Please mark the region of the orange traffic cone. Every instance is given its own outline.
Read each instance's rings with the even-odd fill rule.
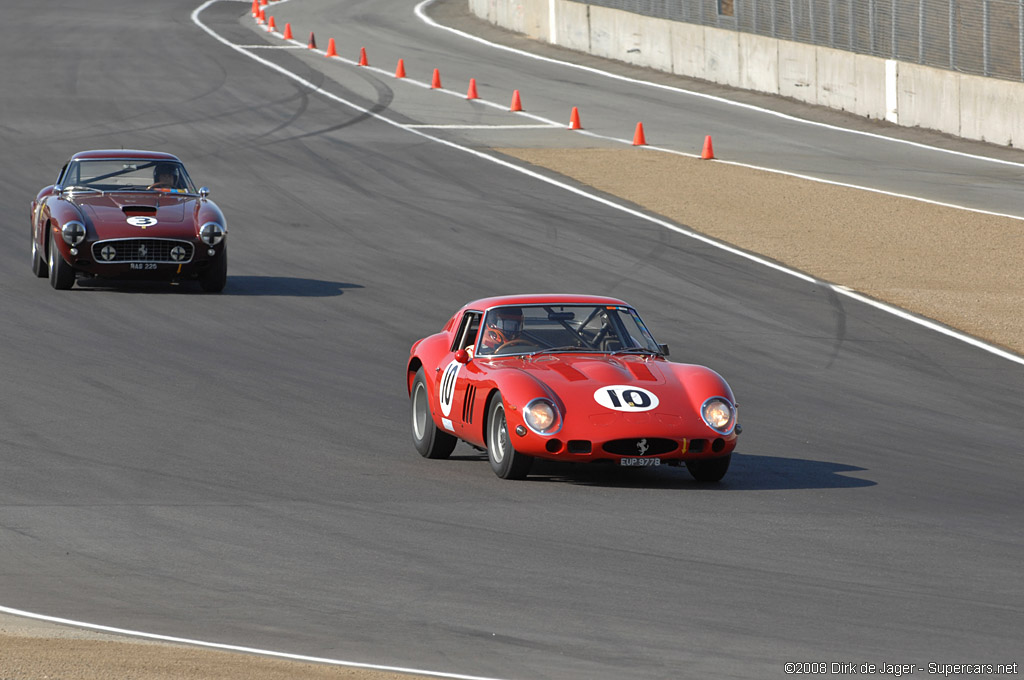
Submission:
[[[638,122],[635,131],[633,142],[634,146],[646,145],[647,144],[644,133],[642,122]]]
[[[705,139],[702,151],[701,158],[706,160],[709,159],[714,159],[714,155],[713,150],[711,136],[707,135]]]
[[[521,111],[522,109],[521,100],[519,90],[514,90],[510,107],[510,111]]]
[[[357,65],[362,66],[369,66],[366,51],[364,47],[360,47],[360,55],[358,60]]]
[[[267,0],[260,0],[260,5],[265,6],[268,4]]]
[[[582,129],[578,108],[575,106],[573,106],[571,112],[569,129],[572,130]]]
[[[334,38],[329,38],[327,49],[325,55],[327,57],[337,57],[337,54],[335,40]]]
[[[265,10],[261,7],[258,12],[257,17],[257,24],[262,25],[265,23]]]
[[[276,26],[274,17],[270,16],[268,19],[268,30],[270,31],[274,31],[276,30]]]
[[[404,59],[400,58],[397,63],[396,70],[394,76],[396,78],[405,78],[406,74],[404,64]]]
[[[470,78],[469,85],[466,97],[466,99],[477,99],[478,97],[476,79],[474,78]]]
[[[317,47],[314,34],[315,33],[311,32],[309,37],[308,46],[309,49],[317,49]]]
[[[259,7],[258,0],[253,0],[252,3],[251,15],[254,17],[258,16]]]
[[[432,89],[441,89],[442,87],[439,71],[436,67],[433,71],[431,86]]]
[[[290,23],[286,23],[283,35],[283,38],[287,40],[292,40],[293,36],[291,27]]]

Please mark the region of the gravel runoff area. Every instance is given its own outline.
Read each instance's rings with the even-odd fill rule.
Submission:
[[[668,154],[642,147],[615,149],[498,149],[501,153],[560,174],[665,217],[692,230],[934,320],[1020,354],[1024,354],[1024,279],[1024,222],[790,177],[715,161]],[[161,680],[194,678],[208,680],[273,680],[300,677],[312,679],[407,680],[424,676],[347,668],[115,636],[0,613],[0,680]]]

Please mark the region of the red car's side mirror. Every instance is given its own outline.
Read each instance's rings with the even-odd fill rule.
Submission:
[[[463,364],[468,363],[471,357],[470,356],[466,349],[459,349],[454,353],[454,358],[458,363]]]

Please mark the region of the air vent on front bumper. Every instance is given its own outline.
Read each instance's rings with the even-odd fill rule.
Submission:
[[[194,252],[194,246],[191,242],[167,239],[136,238],[134,239],[118,239],[98,241],[92,245],[92,253],[96,263],[162,263],[179,264],[191,262]]]

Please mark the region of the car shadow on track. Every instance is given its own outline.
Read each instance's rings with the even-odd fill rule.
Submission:
[[[251,296],[329,297],[342,295],[345,290],[364,288],[360,284],[312,279],[270,276],[229,276],[227,285],[222,293],[224,295]]]
[[[855,488],[873,486],[878,482],[846,475],[850,473],[863,472],[865,468],[845,464],[792,458],[734,453],[729,471],[719,483],[700,483],[694,480],[685,467],[672,467],[665,465],[647,468],[621,468],[610,465],[578,464],[541,460],[535,462],[527,481],[536,482],[556,482],[578,485],[646,489],[694,489],[723,492],[731,491]]]
[[[239,296],[330,297],[342,295],[345,290],[364,288],[359,284],[303,278],[271,276],[229,276],[224,291],[212,295]],[[125,293],[134,294],[204,294],[198,283],[190,282],[171,283],[160,281],[119,281],[95,279],[78,282],[76,287],[81,290]]]

